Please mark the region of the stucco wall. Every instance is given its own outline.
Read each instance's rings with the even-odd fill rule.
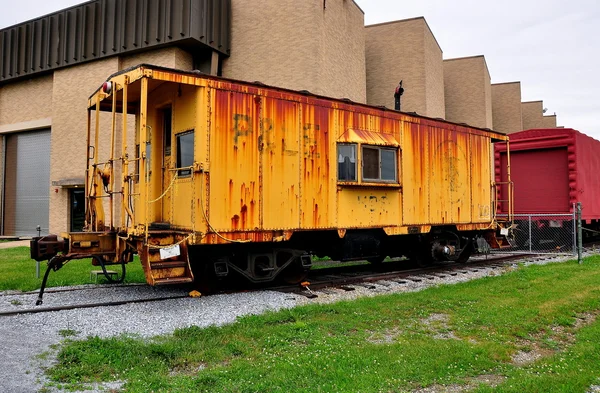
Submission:
[[[341,0],[329,0],[325,3],[321,0],[266,0],[259,3],[242,0],[232,0],[231,57],[224,60],[222,70],[225,77],[249,81],[259,81],[266,84],[298,90],[308,90],[314,93],[339,98],[347,98],[359,102],[366,102],[364,23],[364,14],[353,1]]]
[[[423,17],[411,19],[374,25],[366,27],[367,100],[370,105],[383,105],[389,108],[394,108],[394,91],[401,79],[405,90],[401,100],[401,109],[432,117],[445,117],[442,51]]]
[[[464,123],[477,127],[492,128],[493,124],[492,114],[491,83],[490,76],[484,56],[469,57],[444,60],[444,84],[446,111],[446,119],[453,122]]]
[[[523,130],[521,106],[521,86],[520,82],[510,82],[510,83],[491,84],[492,94],[492,103],[493,125],[494,130],[505,133],[511,133]]]
[[[540,128],[544,128],[543,113],[543,101],[539,100],[540,101],[534,101],[522,102],[522,114],[523,128],[524,130],[531,129]]]

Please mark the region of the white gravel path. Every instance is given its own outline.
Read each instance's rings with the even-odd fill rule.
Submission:
[[[60,332],[77,331],[76,339],[90,336],[109,337],[122,334],[129,334],[145,337],[172,333],[175,329],[193,326],[202,327],[232,323],[240,316],[293,307],[309,303],[327,303],[386,293],[417,291],[435,285],[457,283],[492,275],[502,274],[507,268],[485,268],[475,272],[432,279],[424,279],[420,282],[407,281],[404,285],[386,280],[376,285],[376,290],[358,286],[351,292],[334,289],[319,291],[317,299],[308,299],[304,296],[265,291],[168,300],[164,301],[97,308],[70,310],[57,312],[0,317],[0,392],[13,393],[29,393],[38,391],[46,382],[42,369],[52,363],[56,351],[51,350],[51,345],[60,343],[64,338]],[[110,287],[94,290],[95,299],[88,299],[92,303],[117,299],[135,298],[158,295],[165,296],[179,296],[186,293],[181,289],[138,286],[121,288]],[[44,307],[51,307],[71,303],[90,298],[89,289],[81,291],[47,293],[44,297]],[[0,294],[0,311],[24,308],[35,303],[38,294]],[[90,393],[118,388],[118,384],[91,387]],[[568,258],[554,258],[543,261],[528,262],[539,264],[562,261]],[[39,355],[49,350],[51,355],[39,360]]]

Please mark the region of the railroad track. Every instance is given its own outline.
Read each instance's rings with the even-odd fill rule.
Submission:
[[[376,267],[370,265],[331,267],[313,270],[308,278],[309,285],[293,285],[262,287],[241,290],[248,291],[269,290],[296,294],[311,298],[318,297],[316,291],[336,288],[346,291],[354,291],[358,285],[368,289],[376,287],[374,283],[387,281],[400,283],[425,281],[448,276],[454,276],[472,273],[484,268],[499,268],[525,256],[512,254],[494,257],[489,257],[485,259],[477,258],[466,264],[446,263],[425,268],[413,268],[405,261],[388,262]],[[34,304],[37,297],[37,291],[18,294],[3,294],[4,298],[12,296],[18,304],[13,303],[16,309],[0,311],[0,317],[61,311],[79,309],[116,306],[139,303],[158,302],[179,299],[188,298],[190,288],[150,287],[144,284],[117,284],[98,287],[82,287],[54,289],[47,290],[47,295],[74,292],[81,292],[80,297],[85,299],[102,298],[104,292],[111,295],[116,291],[121,291],[130,298],[92,302],[63,304],[49,307],[37,306],[23,306],[27,304]],[[239,288],[229,288],[222,293],[241,292]],[[131,293],[134,289],[144,295],[136,297]]]

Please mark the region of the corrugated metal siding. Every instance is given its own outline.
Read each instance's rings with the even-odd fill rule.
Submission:
[[[600,178],[597,174],[600,170],[600,159],[597,154],[600,149],[600,142],[576,130],[567,128],[553,128],[549,129],[534,129],[510,134],[511,164],[511,175],[515,185],[515,213],[546,212],[571,213],[573,204],[579,202],[583,203],[583,220],[600,219],[600,199],[596,197],[600,191]],[[505,175],[497,166],[505,162],[506,144],[496,144],[496,175]],[[552,177],[543,188],[541,183],[547,175]],[[518,155],[526,156],[526,161],[514,161]],[[547,157],[548,154],[557,154],[557,150],[561,150],[560,157]],[[503,189],[500,196],[503,200],[506,193]]]
[[[49,225],[50,155],[50,130],[38,131],[7,135],[6,161],[5,204],[5,235],[24,236],[37,235],[36,229],[37,225],[41,226],[42,234],[47,234]]]
[[[209,47],[225,55],[229,54],[230,17],[231,7],[230,0],[96,0],[7,28],[0,31],[0,82],[58,68],[105,57],[178,42],[203,47]]]

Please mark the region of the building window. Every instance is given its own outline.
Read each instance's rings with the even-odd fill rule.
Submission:
[[[338,150],[337,154],[338,158],[338,180],[343,181],[357,181],[356,174],[356,167],[357,163],[356,156],[356,144],[338,144]]]
[[[362,176],[363,180],[368,181],[374,181],[397,182],[397,166],[396,161],[397,153],[396,149],[383,148],[372,146],[363,146],[362,151],[362,167],[363,171]]]
[[[190,167],[193,165],[194,161],[194,130],[179,134],[176,136],[177,140],[177,168],[184,168],[178,170],[178,177],[186,177],[191,175],[192,171]]]

